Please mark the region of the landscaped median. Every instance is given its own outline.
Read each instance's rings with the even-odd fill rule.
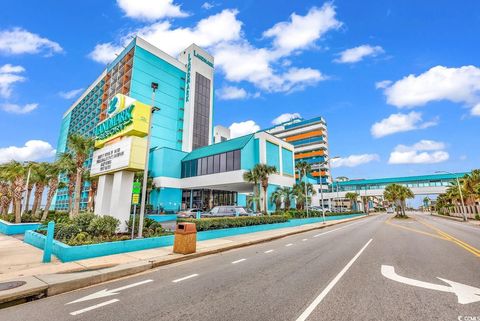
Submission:
[[[13,223],[5,221],[0,219],[0,232],[1,234],[10,235],[22,234],[30,230],[37,230],[41,225],[41,223]]]

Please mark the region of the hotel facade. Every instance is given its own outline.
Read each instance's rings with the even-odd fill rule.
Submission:
[[[143,144],[147,137],[117,137],[109,140],[106,128],[130,117],[146,120],[143,116],[120,115],[130,103],[130,109],[153,105],[157,111],[151,113],[151,126],[146,130],[150,138],[149,173],[154,183],[149,202],[156,209],[163,211],[175,211],[187,207],[208,208],[218,205],[246,205],[247,197],[253,190],[253,184],[244,181],[243,174],[259,163],[274,165],[278,172],[270,176],[267,195],[261,195],[269,200],[271,194],[277,187],[291,186],[295,183],[294,144],[263,131],[214,144],[213,120],[214,116],[214,58],[201,48],[193,44],[180,53],[176,59],[141,38],[136,36],[65,113],[63,117],[57,149],[58,155],[68,151],[68,136],[75,133],[95,138],[101,149],[119,144],[135,146],[136,142]],[[124,156],[116,148],[99,156],[97,150],[84,165],[100,176],[97,197],[106,193],[105,186],[112,185],[109,192],[114,194],[116,181],[133,179],[133,175],[110,171],[111,161],[105,162],[105,155]],[[68,210],[69,198],[67,187],[57,192],[54,208],[60,210]],[[81,208],[85,209],[93,198],[89,182],[82,187]],[[128,153],[139,159],[140,149],[129,148]],[[108,212],[109,204],[102,204],[103,212]],[[268,210],[273,210],[274,205],[268,200]],[[60,180],[67,181],[67,177],[62,176]],[[123,105],[118,107],[120,100]]]

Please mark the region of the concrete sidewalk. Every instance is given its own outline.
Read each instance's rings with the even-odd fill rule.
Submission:
[[[160,266],[241,247],[269,241],[287,236],[364,218],[366,216],[361,216],[340,220],[328,221],[324,224],[318,223],[233,236],[197,242],[197,253],[186,255],[172,253],[173,247],[171,246],[88,259],[73,262],[63,263],[57,260],[45,264],[41,264],[42,251],[11,237],[5,240],[6,248],[2,249],[0,244],[1,263],[0,286],[5,282],[18,281],[25,281],[25,285],[9,290],[0,291],[0,307],[7,302],[13,301],[25,298],[48,296],[65,292],[114,279],[138,273]]]

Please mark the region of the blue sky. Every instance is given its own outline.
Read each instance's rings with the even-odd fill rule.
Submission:
[[[193,41],[215,55],[215,123],[233,127],[237,134],[271,126],[275,119],[284,114],[299,114],[305,118],[324,116],[329,126],[330,155],[342,157],[333,164],[332,175],[359,178],[428,174],[438,170],[465,171],[479,167],[480,79],[478,31],[480,27],[480,4],[476,1],[341,1],[221,1],[113,0],[109,1],[7,1],[0,4],[0,127],[0,162],[10,159],[50,159],[57,142],[62,114],[101,72],[112,55],[134,34],[139,33],[162,49],[174,55]]]

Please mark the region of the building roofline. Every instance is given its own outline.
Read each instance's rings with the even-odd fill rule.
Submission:
[[[400,183],[413,181],[430,180],[452,179],[458,177],[459,179],[470,172],[461,172],[459,173],[454,173],[454,177],[452,174],[438,174],[420,175],[414,176],[396,177],[384,178],[362,179],[355,179],[347,181],[339,182],[332,182],[333,185],[345,186],[358,185],[364,185],[386,183]]]

